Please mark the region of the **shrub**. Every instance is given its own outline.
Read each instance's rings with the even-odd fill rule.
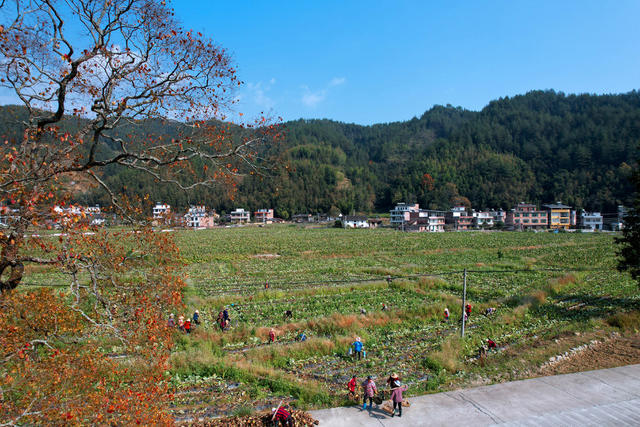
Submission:
[[[446,375],[445,371],[441,371],[434,375],[430,376],[428,380],[425,383],[424,389],[429,392],[438,390],[440,386],[444,383],[446,379]]]
[[[435,373],[439,373],[444,368],[440,362],[430,357],[426,357],[422,362],[422,367],[423,367],[432,371]]]
[[[619,313],[611,316],[607,319],[607,323],[612,326],[616,327],[623,330],[627,330],[640,329],[640,312],[636,311],[631,311],[633,312]]]

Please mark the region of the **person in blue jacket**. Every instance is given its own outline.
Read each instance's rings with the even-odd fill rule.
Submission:
[[[356,358],[359,360],[361,360],[363,349],[363,344],[361,341],[360,337],[356,337],[354,343],[353,341],[352,345],[354,352],[354,358]]]

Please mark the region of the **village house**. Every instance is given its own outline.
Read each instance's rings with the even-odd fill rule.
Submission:
[[[573,225],[575,225],[575,211],[572,213],[571,207],[563,204],[560,202],[553,204],[547,204],[543,206],[547,213],[548,227],[551,229],[569,229]]]
[[[408,222],[403,225],[403,230],[411,232],[444,232],[445,222],[445,211],[425,210],[420,209],[418,212],[410,212],[410,217]]]
[[[472,211],[473,223],[473,228],[493,227],[494,223],[494,211],[480,211],[476,212],[476,210]]]
[[[497,211],[493,210],[490,211],[491,215],[492,213],[494,225],[498,223],[506,224],[506,219],[507,213],[503,210],[501,209]]]
[[[246,211],[242,208],[238,208],[229,213],[229,221],[233,223],[246,223],[250,221],[250,212]]]
[[[292,221],[297,223],[310,222],[314,222],[314,218],[313,215],[309,214],[296,214],[292,216]]]
[[[7,207],[4,203],[0,205],[0,227],[7,227],[9,223],[14,221],[19,218],[14,213],[18,211],[17,210]]]
[[[69,205],[70,206],[62,207],[57,205],[53,207],[53,218],[47,222],[51,225],[67,224],[72,221],[75,222],[79,221],[85,224],[88,223],[91,225],[103,225],[105,221],[99,205],[91,206]]]
[[[191,205],[184,217],[184,222],[186,227],[193,228],[210,228],[214,227],[217,219],[219,219],[219,215],[215,213],[215,210],[211,212],[207,212],[206,208],[202,205],[196,206]]]
[[[384,219],[380,218],[370,218],[369,220],[368,218],[369,228],[376,228],[383,225],[384,221]]]
[[[599,230],[603,230],[603,219],[602,215],[598,212],[587,212],[584,210],[582,210],[580,216],[579,227],[584,230],[593,230],[591,231]]]
[[[370,226],[369,221],[368,223],[367,217],[363,216],[352,216],[348,215],[343,217],[342,222],[344,228],[369,228]]]
[[[464,230],[468,230],[472,228],[473,224],[474,217],[472,215],[468,215],[465,206],[454,206],[450,211],[446,212],[445,219],[445,223],[448,228],[458,231]]]
[[[85,208],[85,214],[89,217],[91,225],[105,225],[106,220],[101,210],[100,206],[96,204],[95,206],[89,206]]]
[[[153,209],[153,219],[157,219],[166,218],[169,214],[171,210],[170,205],[166,204],[158,203],[157,202]]]
[[[254,212],[254,221],[256,222],[270,224],[273,222],[274,218],[274,210],[272,209],[258,209],[258,210]]]
[[[170,205],[158,202],[153,208],[153,219],[152,224],[155,226],[162,224],[168,224],[172,222],[172,214]]]
[[[505,225],[517,230],[542,229],[547,228],[548,223],[547,218],[547,212],[537,209],[536,205],[521,202],[513,209],[507,213]]]
[[[390,211],[390,225],[393,227],[400,227],[411,219],[409,214],[419,212],[419,204],[414,204],[398,203],[394,209]]]

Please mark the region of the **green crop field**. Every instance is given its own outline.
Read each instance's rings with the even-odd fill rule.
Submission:
[[[171,378],[177,388],[175,410],[178,418],[218,415],[267,407],[284,399],[302,408],[346,404],[345,386],[351,375],[385,377],[396,371],[409,386],[409,394],[420,394],[468,385],[531,376],[547,359],[576,345],[621,329],[611,326],[611,316],[638,312],[638,288],[628,275],[615,271],[615,244],[612,235],[597,233],[403,233],[387,229],[371,230],[308,229],[294,226],[271,226],[176,232],[188,281],[186,315],[199,308],[204,323],[190,335],[180,335],[172,360]],[[467,268],[467,299],[474,306],[463,340],[460,336],[463,270]],[[347,352],[356,335],[362,338],[367,358],[355,362]],[[231,328],[223,333],[215,324],[218,313],[224,306],[229,309]],[[478,360],[478,349],[489,337],[499,345],[486,359]],[[276,328],[277,342],[268,345],[268,329]],[[498,308],[494,316],[481,315],[488,306]],[[452,318],[445,323],[442,313],[447,306]],[[309,339],[303,342],[296,340],[303,331]],[[291,318],[283,317],[286,310],[291,310]]]

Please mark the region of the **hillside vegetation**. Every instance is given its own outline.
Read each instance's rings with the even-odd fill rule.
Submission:
[[[247,176],[239,181],[235,195],[223,190],[200,190],[187,195],[167,186],[156,186],[151,177],[115,167],[107,170],[105,180],[126,194],[149,194],[152,200],[163,201],[180,208],[196,202],[225,212],[239,205],[251,210],[266,207],[274,207],[278,216],[286,218],[295,213],[330,211],[332,207],[343,212],[384,212],[400,201],[417,202],[426,207],[446,209],[453,203],[471,204],[474,208],[508,208],[518,201],[540,203],[560,200],[577,208],[612,212],[618,204],[628,204],[632,189],[627,179],[636,166],[637,148],[640,141],[640,95],[637,91],[616,95],[568,95],[551,91],[534,91],[524,95],[492,101],[481,111],[475,112],[449,106],[436,106],[411,121],[363,126],[326,120],[301,120],[285,123],[286,139],[268,149],[264,154],[277,168],[261,176]],[[130,136],[142,139],[146,133],[163,134],[169,139],[179,132],[179,124],[148,121],[142,128],[132,129]],[[4,107],[1,114],[0,134],[15,137],[20,130],[12,122],[21,115],[17,109]],[[107,199],[94,188],[75,195],[79,202],[107,204]]]

